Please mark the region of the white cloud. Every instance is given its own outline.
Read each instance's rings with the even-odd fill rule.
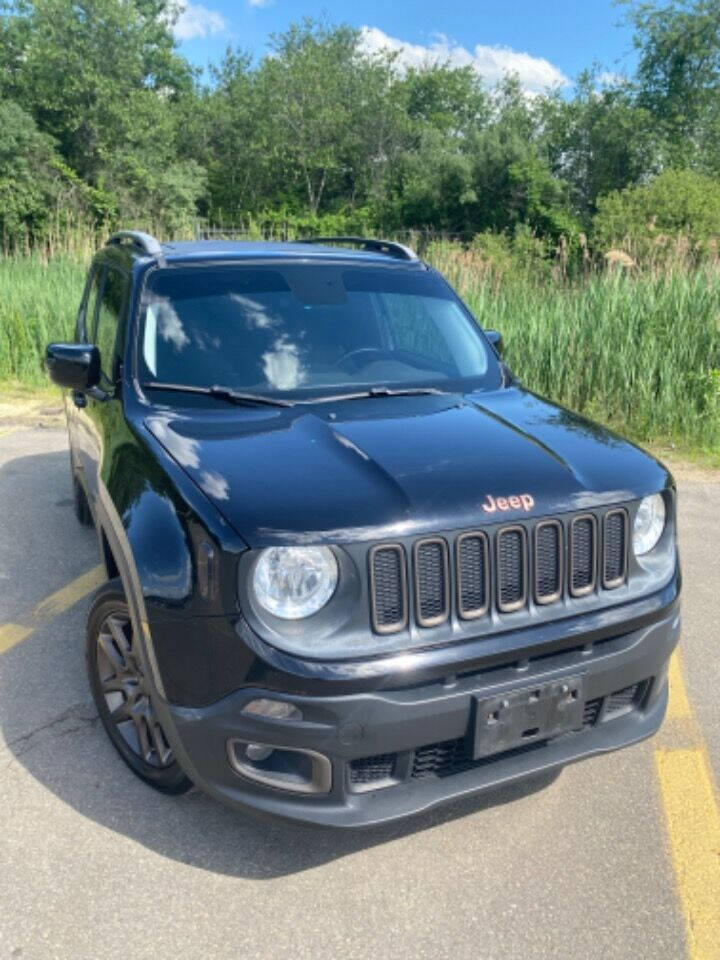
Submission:
[[[626,81],[626,77],[621,74],[612,72],[603,72],[598,76],[597,81],[598,85],[602,87],[615,86],[623,85]]]
[[[260,8],[270,6],[275,0],[247,0],[249,7]]]
[[[222,32],[227,26],[225,19],[219,12],[211,10],[200,4],[193,3],[188,0],[182,0],[176,5],[180,15],[173,26],[173,33],[177,40],[185,41],[200,37],[202,38]]]
[[[383,50],[389,50],[397,54],[397,62],[400,68],[420,67],[434,63],[448,63],[453,67],[472,66],[487,84],[494,84],[510,72],[517,75],[523,88],[530,93],[539,93],[550,87],[569,85],[569,80],[561,71],[547,60],[505,47],[477,44],[471,52],[442,34],[436,34],[428,45],[414,44],[391,37],[378,28],[363,26],[361,30],[361,46],[367,53],[377,53]]]

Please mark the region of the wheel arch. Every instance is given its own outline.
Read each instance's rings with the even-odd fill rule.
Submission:
[[[157,692],[162,699],[166,700],[165,689],[154,652],[143,592],[132,549],[121,519],[111,499],[106,487],[101,483],[98,488],[98,495],[96,499],[96,515],[103,561],[109,575],[107,579],[114,579],[110,574],[111,568],[120,580],[127,600],[134,628],[141,639],[141,645],[147,668]]]
[[[120,570],[105,530],[102,526],[99,528],[100,548],[102,560],[104,565],[108,581],[118,578],[122,579],[120,575]]]

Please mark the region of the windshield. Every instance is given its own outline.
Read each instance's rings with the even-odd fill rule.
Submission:
[[[443,280],[432,272],[403,268],[298,263],[289,265],[248,266],[244,265],[187,266],[156,269],[148,275],[143,296],[139,346],[140,381],[203,387],[218,385],[266,395],[298,399],[374,387],[406,388],[428,386],[444,390],[494,388],[501,384],[500,366],[471,317]]]

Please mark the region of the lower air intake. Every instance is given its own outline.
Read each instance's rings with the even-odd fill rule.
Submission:
[[[351,761],[350,766],[350,783],[359,786],[366,785],[386,780],[392,777],[395,763],[396,754],[392,753],[363,758]]]
[[[637,683],[617,691],[607,698],[604,715],[606,718],[630,711],[634,708],[640,699],[645,685],[641,683]]]

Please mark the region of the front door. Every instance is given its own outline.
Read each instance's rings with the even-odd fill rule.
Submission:
[[[103,481],[103,470],[108,468],[106,438],[113,436],[113,431],[118,432],[122,418],[121,367],[124,345],[129,288],[129,277],[114,267],[108,266],[103,269],[103,280],[96,314],[92,342],[99,348],[101,363],[101,377],[99,389],[85,394],[85,406],[78,408],[78,424],[83,433],[87,451],[85,467],[85,488],[94,513],[99,487]]]

